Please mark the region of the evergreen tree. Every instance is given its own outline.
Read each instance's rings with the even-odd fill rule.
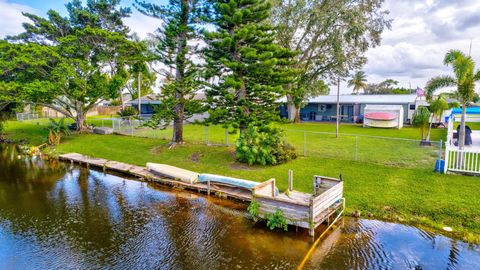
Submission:
[[[260,0],[243,1],[239,0],[219,1],[214,2],[212,22],[217,30],[205,33],[205,40],[208,46],[204,53],[208,69],[205,77],[212,82],[206,90],[210,116],[209,121],[214,123],[237,128],[244,132],[249,125],[264,126],[278,117],[278,99],[285,94],[282,86],[289,84],[295,71],[290,68],[293,52],[274,43],[273,30],[268,22],[271,6],[270,1]]]
[[[166,82],[162,89],[161,96],[162,102],[157,109],[149,124],[153,127],[164,126],[169,125],[173,120],[173,133],[171,143],[183,143],[183,124],[186,119],[190,118],[193,114],[201,112],[203,107],[200,101],[195,98],[195,93],[200,85],[199,74],[199,64],[194,62],[195,57],[198,57],[198,45],[190,45],[189,42],[195,42],[198,37],[198,24],[202,22],[203,15],[207,3],[199,0],[170,0],[169,5],[161,6],[141,1],[136,1],[136,6],[139,11],[149,16],[162,20],[162,27],[157,30],[154,39],[154,51],[156,56],[156,60],[161,63],[163,67],[160,73],[166,78]]]

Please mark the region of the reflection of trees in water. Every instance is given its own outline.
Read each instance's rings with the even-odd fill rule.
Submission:
[[[368,269],[374,264],[382,265],[381,263],[388,260],[388,255],[383,250],[382,246],[375,240],[376,234],[376,230],[368,227],[364,223],[349,219],[344,219],[344,225],[338,228],[339,233],[333,233],[328,241],[321,243],[317,252],[313,254],[311,267],[317,269]],[[384,266],[388,268],[389,265]]]
[[[425,267],[439,269],[454,269],[458,267],[460,254],[459,242],[453,239],[449,239],[416,228],[398,224],[385,223],[380,221],[370,220],[357,220],[345,217],[345,225],[338,231],[341,233],[334,233],[321,242],[319,246],[312,256],[308,269],[388,269],[392,268],[419,269]]]
[[[98,254],[100,259],[108,257],[120,249],[132,237],[138,235],[148,221],[149,217],[136,211],[138,206],[134,200],[131,205],[124,197],[126,191],[121,189],[116,192],[112,192],[111,185],[106,185],[99,173],[92,174],[85,168],[73,170],[67,173],[64,165],[53,166],[38,159],[18,159],[16,151],[11,148],[4,148],[0,153],[0,220],[8,221],[10,231],[18,235],[34,235],[39,243],[64,244],[73,249],[85,253]],[[101,254],[106,251],[110,254]]]

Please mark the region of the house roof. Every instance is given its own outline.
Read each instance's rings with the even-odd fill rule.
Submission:
[[[142,96],[141,99],[141,104],[159,104],[161,103],[157,94],[149,94],[145,96]],[[136,99],[126,102],[127,104],[131,104],[135,105],[138,104],[138,99]]]
[[[161,98],[159,95],[155,94],[148,94],[150,95],[142,96],[141,99],[141,104],[161,104]],[[196,94],[195,92],[194,100],[205,100],[206,98],[206,96],[204,92],[197,92]],[[138,99],[137,99],[127,102],[127,104],[130,104],[134,105],[138,104]]]
[[[343,104],[402,104],[415,103],[417,96],[416,94],[411,94],[407,95],[339,95],[339,102]],[[335,104],[337,101],[337,95],[323,95],[317,97],[311,98],[307,101],[310,103],[318,103]]]

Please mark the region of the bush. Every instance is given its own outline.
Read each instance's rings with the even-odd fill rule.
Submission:
[[[283,212],[279,209],[278,209],[274,212],[276,213],[268,214],[267,217],[267,227],[268,227],[272,230],[276,228],[280,228],[286,231],[288,231],[288,224]]]
[[[50,118],[49,121],[47,128],[49,131],[48,139],[48,143],[51,145],[58,145],[60,142],[62,135],[68,136],[71,134],[69,128],[67,124],[65,124],[65,118],[62,118],[57,121],[53,120],[55,119]]]
[[[116,99],[114,100],[113,100],[107,105],[110,106],[121,106],[122,104],[120,100]]]
[[[247,209],[251,217],[255,222],[258,221],[259,212],[259,208],[260,206],[257,200],[254,199],[256,198],[253,198]]]
[[[236,156],[239,161],[251,165],[255,164],[266,165],[275,165],[284,163],[297,157],[294,147],[287,143],[283,138],[283,134],[280,129],[272,127],[263,127],[249,126],[240,136],[236,143]]]
[[[137,115],[137,110],[133,107],[129,106],[127,107],[126,107],[117,113],[120,117],[124,117],[135,116]]]

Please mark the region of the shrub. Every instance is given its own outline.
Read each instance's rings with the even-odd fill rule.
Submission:
[[[58,145],[60,142],[62,135],[68,136],[71,134],[67,124],[65,124],[65,118],[62,118],[57,121],[53,120],[55,119],[50,118],[49,121],[47,128],[49,131],[48,139],[48,143],[51,145]]]
[[[257,200],[253,199],[249,205],[247,209],[252,219],[256,222],[258,221],[259,208],[260,206]]]
[[[272,214],[268,214],[267,217],[267,226],[272,230],[276,228],[280,228],[286,231],[288,230],[288,227],[287,220],[285,217],[283,212],[279,209],[278,209]]]
[[[118,106],[122,105],[121,101],[118,99],[114,99],[116,100],[112,100],[109,104],[108,106]]]
[[[251,165],[255,164],[266,165],[275,165],[287,162],[297,157],[294,147],[287,143],[283,138],[283,134],[280,129],[272,127],[265,127],[249,126],[240,136],[236,143],[236,156],[239,161]]]
[[[134,107],[128,106],[121,110],[117,113],[120,117],[124,117],[135,116],[137,115],[137,111]]]

